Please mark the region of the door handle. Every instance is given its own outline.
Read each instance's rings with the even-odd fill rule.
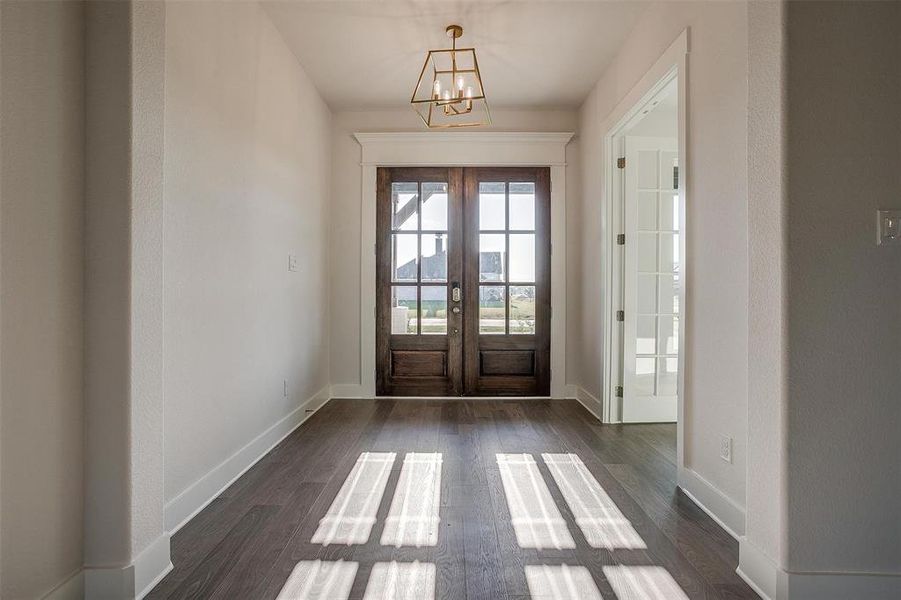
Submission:
[[[455,283],[452,288],[452,302],[460,302],[462,298],[462,293],[461,289],[459,285]],[[459,311],[455,311],[456,315]]]
[[[454,306],[451,310],[453,314],[458,315],[461,313],[461,309],[457,306]]]

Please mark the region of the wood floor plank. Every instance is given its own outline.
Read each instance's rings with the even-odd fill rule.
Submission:
[[[435,600],[494,600],[532,597],[525,570],[544,566],[551,575],[565,568],[586,568],[603,598],[616,598],[614,580],[608,580],[604,568],[661,567],[691,599],[748,599],[757,597],[736,574],[737,543],[676,487],[674,425],[601,426],[578,402],[558,400],[413,400],[382,399],[378,400],[332,400],[258,462],[175,535],[171,544],[174,569],[147,598],[196,598],[274,600],[300,561],[343,561],[357,571],[348,596],[338,600],[361,600],[372,583],[375,565],[418,565],[425,574],[434,569]],[[592,547],[544,455],[576,455],[646,546],[632,549]],[[364,452],[394,453],[367,539],[352,543],[313,543],[314,535]],[[560,547],[520,547],[498,461],[498,454],[527,455],[534,463],[534,484],[559,513],[573,541]],[[441,454],[440,502],[437,537],[385,537],[403,544],[381,544],[393,501],[400,507],[428,489],[428,477],[415,486],[399,486],[406,456],[411,453]]]

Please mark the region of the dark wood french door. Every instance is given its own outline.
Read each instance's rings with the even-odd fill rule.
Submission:
[[[550,378],[550,221],[549,168],[379,168],[377,182],[377,301],[376,306],[377,394],[398,396],[549,396]]]

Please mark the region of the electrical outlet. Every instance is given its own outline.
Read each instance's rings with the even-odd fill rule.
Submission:
[[[288,391],[287,380],[284,380],[283,385],[284,383],[283,390],[283,394],[286,399],[288,396]]]
[[[723,435],[720,441],[720,458],[726,462],[732,464],[732,438],[727,436]]]

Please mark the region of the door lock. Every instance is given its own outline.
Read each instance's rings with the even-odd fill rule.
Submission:
[[[454,283],[452,290],[452,302],[460,302],[462,298],[462,292],[458,283]],[[460,311],[454,311],[457,313]]]

